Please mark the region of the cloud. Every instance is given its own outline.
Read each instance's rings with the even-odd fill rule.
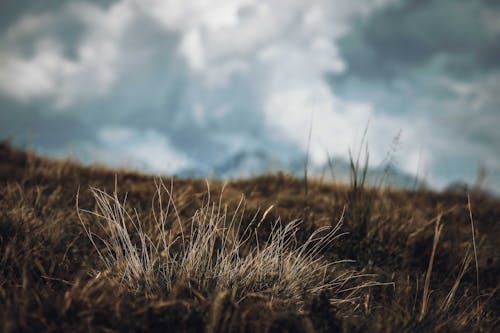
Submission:
[[[347,158],[347,148],[357,146],[366,123],[370,121],[369,140],[372,161],[376,164],[384,160],[393,137],[402,129],[399,167],[414,173],[421,165],[428,163],[432,180],[443,183],[455,177],[472,177],[477,159],[494,166],[499,164],[496,111],[499,105],[496,89],[499,81],[497,54],[500,29],[495,4],[466,1],[404,1],[282,0],[264,1],[252,0],[190,1],[168,0],[117,0],[101,5],[98,1],[46,3],[35,9],[22,8],[18,17],[6,23],[0,35],[0,93],[3,109],[11,108],[9,119],[15,124],[19,112],[31,113],[42,119],[54,119],[55,110],[83,128],[82,133],[72,138],[64,136],[64,144],[54,145],[54,152],[85,149],[87,158],[141,161],[149,169],[178,171],[184,168],[197,168],[209,173],[237,155],[270,156],[286,162],[302,157],[306,149],[309,126],[312,118],[311,159],[316,164],[324,163],[328,153]],[[46,131],[44,126],[35,126],[34,132]]]
[[[347,6],[342,0],[329,3],[322,1],[273,1],[269,2],[251,1],[164,1],[152,0],[144,1],[122,0],[105,7],[86,2],[68,3],[54,11],[23,15],[7,29],[3,37],[10,48],[1,51],[2,61],[0,65],[0,89],[5,95],[24,101],[45,98],[52,99],[58,109],[67,109],[86,101],[105,98],[120,86],[117,82],[133,70],[141,75],[135,66],[146,66],[145,70],[160,64],[148,62],[152,53],[161,52],[168,58],[179,56],[189,67],[188,80],[202,79],[203,85],[194,85],[196,90],[226,89],[234,75],[242,74],[257,85],[264,81],[276,79],[271,68],[291,54],[297,54],[287,66],[300,69],[299,77],[310,71],[313,76],[326,69],[336,71],[342,71],[342,61],[338,56],[333,40],[341,35],[347,28],[347,21],[352,15],[367,12],[366,8],[380,6],[376,1],[369,7],[358,1]],[[162,44],[173,39],[177,49],[165,48]]]
[[[0,50],[0,92],[17,100],[25,102],[47,98],[51,99],[55,108],[64,109],[72,106],[84,100],[103,96],[110,90],[116,79],[116,64],[119,58],[118,45],[131,17],[130,9],[126,6],[114,5],[109,10],[87,3],[70,3],[54,13],[32,14],[22,17],[6,31],[4,38],[9,48]],[[65,28],[74,26],[75,21],[78,33]],[[75,40],[67,40],[74,35],[80,36]],[[28,44],[31,48],[26,49],[23,44]],[[68,49],[74,50],[68,53]]]
[[[153,130],[138,131],[132,128],[120,127],[106,127],[99,130],[98,141],[94,149],[99,153],[96,161],[112,165],[125,166],[155,172],[170,174],[174,174],[184,169],[191,167],[191,162],[188,157],[174,148],[166,136]],[[92,156],[94,160],[96,156]]]
[[[355,75],[367,78],[388,78],[394,75],[401,75],[403,70],[425,65],[437,57],[446,55],[446,64],[450,69],[457,66],[464,67],[472,67],[476,70],[493,68],[499,67],[499,61],[492,59],[497,53],[499,38],[499,29],[490,22],[500,20],[500,10],[482,6],[480,1],[455,0],[433,1],[413,1],[400,2],[383,8],[365,20],[359,21],[354,31],[340,42],[342,57],[349,62],[349,75]]]
[[[339,52],[347,67],[343,73],[329,75],[329,81],[336,95],[346,100],[363,102],[372,106],[374,119],[386,117],[401,126],[403,147],[400,151],[401,167],[408,171],[415,168],[415,156],[425,156],[432,182],[441,186],[454,179],[474,179],[478,163],[484,163],[494,174],[498,174],[500,158],[500,137],[495,129],[500,123],[498,116],[500,100],[495,91],[500,81],[498,50],[500,31],[497,23],[500,19],[499,8],[482,1],[403,1],[382,8],[363,20],[358,20],[353,29],[339,41]],[[500,177],[491,179],[493,186],[500,186]]]

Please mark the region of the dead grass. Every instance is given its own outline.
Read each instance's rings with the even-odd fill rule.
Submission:
[[[304,202],[304,181],[282,174],[270,175],[223,184],[211,179],[209,189],[203,180],[175,178],[156,182],[150,176],[98,167],[83,167],[68,161],[52,161],[0,144],[0,332],[65,331],[129,331],[232,332],[236,331],[349,332],[499,332],[499,286],[500,258],[498,254],[500,207],[497,199],[473,191],[469,200],[463,194],[373,189],[358,181],[355,197],[352,186],[323,184],[308,178],[308,195]],[[344,238],[334,229],[341,219]],[[375,281],[393,285],[369,287]],[[80,211],[75,207],[77,192]]]
[[[116,190],[110,194],[95,188],[89,189],[95,198],[97,211],[77,210],[82,225],[106,270],[94,273],[98,275],[109,272],[123,286],[132,291],[154,293],[163,290],[170,292],[173,286],[182,281],[188,283],[191,288],[204,293],[232,290],[236,301],[240,302],[250,295],[258,294],[291,302],[301,308],[305,301],[327,291],[331,294],[330,303],[335,304],[349,302],[353,303],[362,289],[383,284],[367,280],[371,275],[358,273],[354,270],[336,269],[350,260],[327,261],[321,254],[338,238],[344,234],[337,233],[342,226],[343,213],[334,227],[326,226],[317,229],[302,243],[298,244],[297,237],[302,222],[298,219],[285,224],[278,219],[271,223],[271,230],[266,241],[260,244],[257,234],[272,206],[257,220],[256,214],[242,231],[245,201],[243,195],[233,212],[228,212],[228,206],[222,203],[222,193],[215,202],[211,200],[209,187],[206,202],[185,222],[179,216],[173,198],[172,188],[167,188],[162,180],[155,181],[157,204],[161,210],[154,213],[154,235],[146,233],[136,211],[129,212],[126,206],[127,194],[121,201]],[[100,230],[91,232],[92,223],[84,222],[81,212],[95,216],[95,226]],[[181,233],[175,234],[166,226],[176,222]],[[255,240],[255,246],[249,246],[251,239]],[[166,198],[166,205],[161,204],[161,198]]]

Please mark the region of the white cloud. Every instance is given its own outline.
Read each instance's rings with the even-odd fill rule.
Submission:
[[[170,174],[174,174],[192,165],[190,159],[174,148],[166,136],[154,130],[150,130],[139,131],[132,128],[124,127],[105,127],[99,131],[99,142],[98,146],[94,148],[98,155],[97,161],[112,165],[123,166],[142,169],[152,172],[156,172]]]
[[[20,59],[13,55],[3,54],[0,53],[0,90],[9,95],[21,101],[26,101],[34,97],[43,97],[51,94],[57,88],[60,77],[74,70],[72,65],[61,58],[61,49],[59,45],[49,40],[45,40],[39,42],[36,48],[36,54],[31,60]]]
[[[45,97],[51,98],[60,110],[82,102],[105,97],[123,73],[130,68],[120,67],[141,52],[129,48],[127,32],[141,28],[140,22],[147,20],[159,23],[167,32],[180,35],[179,52],[186,60],[196,78],[200,79],[210,87],[227,84],[230,77],[236,73],[265,73],[258,85],[264,84],[267,80],[276,80],[274,67],[289,66],[293,65],[300,75],[318,76],[325,70],[342,71],[344,67],[336,49],[335,40],[345,32],[350,17],[355,14],[363,14],[370,8],[381,6],[375,1],[368,4],[358,1],[347,4],[343,1],[276,1],[226,0],[220,1],[198,0],[187,1],[133,0],[122,0],[106,8],[84,2],[70,3],[54,13],[33,14],[21,17],[3,36],[11,46],[26,36],[39,36],[35,40],[37,46],[33,55],[0,50],[0,91],[19,100],[28,101]],[[76,41],[76,58],[70,58],[65,54],[62,42],[50,35],[54,30],[62,31],[74,22],[82,24],[84,31],[80,40]],[[291,63],[286,60],[291,54],[295,60]],[[51,41],[50,47],[44,42],[46,38]],[[156,45],[140,45],[155,49]]]
[[[457,155],[466,150],[477,155],[482,146],[470,143],[465,135],[460,137],[455,129],[441,127],[448,111],[444,110],[437,120],[406,115],[390,115],[374,108],[374,103],[342,100],[324,80],[325,73],[343,73],[347,71],[345,60],[340,57],[337,40],[350,30],[353,16],[366,15],[390,1],[302,0],[191,0],[120,0],[106,8],[83,2],[71,3],[54,12],[23,16],[0,36],[7,47],[0,48],[0,93],[23,103],[35,103],[48,100],[55,109],[67,110],[84,105],[81,109],[98,116],[107,109],[118,116],[149,111],[168,115],[168,130],[182,131],[196,125],[211,139],[196,141],[215,142],[227,148],[221,155],[259,145],[267,149],[274,149],[265,138],[254,138],[257,126],[264,127],[269,134],[305,151],[311,118],[314,113],[311,153],[312,161],[319,164],[325,162],[326,153],[346,157],[348,148],[357,147],[365,126],[370,120],[369,139],[371,157],[374,164],[383,161],[393,137],[402,129],[402,147],[398,152],[399,166],[406,171],[415,173],[419,163],[431,165],[442,154]],[[99,156],[107,160],[128,158],[135,163],[142,161],[149,169],[173,172],[191,165],[190,152],[180,153],[168,136],[158,132],[159,124],[151,124],[156,130],[143,130],[128,128],[108,128],[100,131],[98,139],[104,150]],[[467,105],[478,114],[497,97],[498,76],[492,77],[480,84],[443,81],[442,85],[453,88],[458,95],[456,106]],[[63,30],[77,21],[84,29],[75,42],[75,55],[68,55],[65,42],[52,33]],[[433,102],[407,93],[416,114],[420,115]],[[27,40],[32,41],[33,50],[27,51],[20,46]],[[491,150],[480,154],[499,155]],[[492,158],[490,164],[498,165],[498,159]],[[250,118],[262,122],[256,125]],[[167,103],[170,97],[176,103]],[[410,84],[405,91],[414,89]]]
[[[149,16],[169,30],[181,32],[189,31],[194,26],[203,25],[215,29],[223,27],[236,25],[237,20],[237,12],[239,8],[247,3],[253,2],[246,0],[192,0],[188,1],[180,0],[133,0],[129,1],[125,0],[123,2],[131,4]]]
[[[22,54],[18,51],[0,50],[0,91],[18,100],[25,102],[42,98],[51,98],[58,109],[64,109],[84,100],[102,97],[110,90],[116,79],[117,73],[116,65],[121,54],[119,48],[122,35],[126,28],[131,17],[130,8],[119,3],[113,6],[107,11],[97,6],[85,3],[71,3],[58,12],[24,16],[6,32],[5,37],[6,42],[15,48],[17,40],[30,35],[38,36],[34,41],[34,51],[32,55]],[[64,49],[65,45],[50,35],[55,26],[59,29],[65,29],[64,24],[72,24],[73,20],[83,23],[85,30],[84,36],[77,47],[77,59],[72,59],[65,54]]]
[[[326,163],[327,154],[346,156],[349,147],[353,147],[355,133],[363,130],[373,112],[368,105],[352,103],[346,104],[334,97],[324,82],[306,82],[306,85],[284,89],[272,95],[267,102],[265,110],[267,124],[270,128],[306,150],[309,131],[312,121],[312,127],[310,152],[312,162],[318,164]]]

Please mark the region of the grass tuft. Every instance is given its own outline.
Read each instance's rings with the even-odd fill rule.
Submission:
[[[106,271],[112,272],[122,286],[134,291],[156,292],[162,290],[170,291],[176,283],[182,282],[201,293],[232,290],[238,302],[256,293],[287,300],[303,306],[305,300],[325,292],[330,292],[332,303],[341,303],[354,300],[361,289],[378,284],[366,281],[369,275],[357,274],[354,270],[336,269],[347,260],[329,262],[321,255],[336,239],[343,235],[339,233],[343,218],[343,214],[334,227],[327,226],[316,229],[304,242],[299,244],[297,235],[302,222],[296,219],[284,225],[278,218],[271,226],[271,231],[263,244],[259,244],[257,232],[270,210],[265,212],[261,220],[254,218],[242,229],[245,207],[245,201],[243,195],[233,213],[228,211],[228,206],[221,203],[222,194],[217,202],[211,201],[209,188],[206,202],[186,222],[180,219],[173,199],[172,188],[168,189],[159,179],[156,183],[158,206],[162,209],[161,198],[168,198],[164,209],[153,213],[156,238],[146,232],[136,212],[129,212],[126,206],[127,194],[121,201],[116,190],[111,194],[95,188],[90,189],[96,203],[96,212],[78,208],[78,216]],[[97,231],[92,231],[89,223],[85,223],[81,213],[87,213],[94,217]],[[180,232],[174,235],[171,229],[167,231],[167,226],[172,218],[178,223]],[[251,241],[255,241],[256,246],[250,246]],[[360,281],[356,286],[353,281]]]

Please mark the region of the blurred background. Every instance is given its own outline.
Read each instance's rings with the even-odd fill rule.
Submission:
[[[395,184],[408,186],[418,180],[440,190],[456,180],[473,184],[478,178],[490,190],[500,193],[500,2],[493,0],[371,0],[215,0],[131,0],[87,1],[41,0],[34,1],[1,0],[0,9],[0,139],[10,138],[14,145],[31,149],[49,156],[74,158],[84,162],[128,167],[155,173],[205,177],[246,177],[280,169],[301,175],[308,146],[310,174],[331,176],[329,158],[338,178],[345,177],[349,149],[358,152],[366,127],[371,169],[375,173],[391,168]]]

